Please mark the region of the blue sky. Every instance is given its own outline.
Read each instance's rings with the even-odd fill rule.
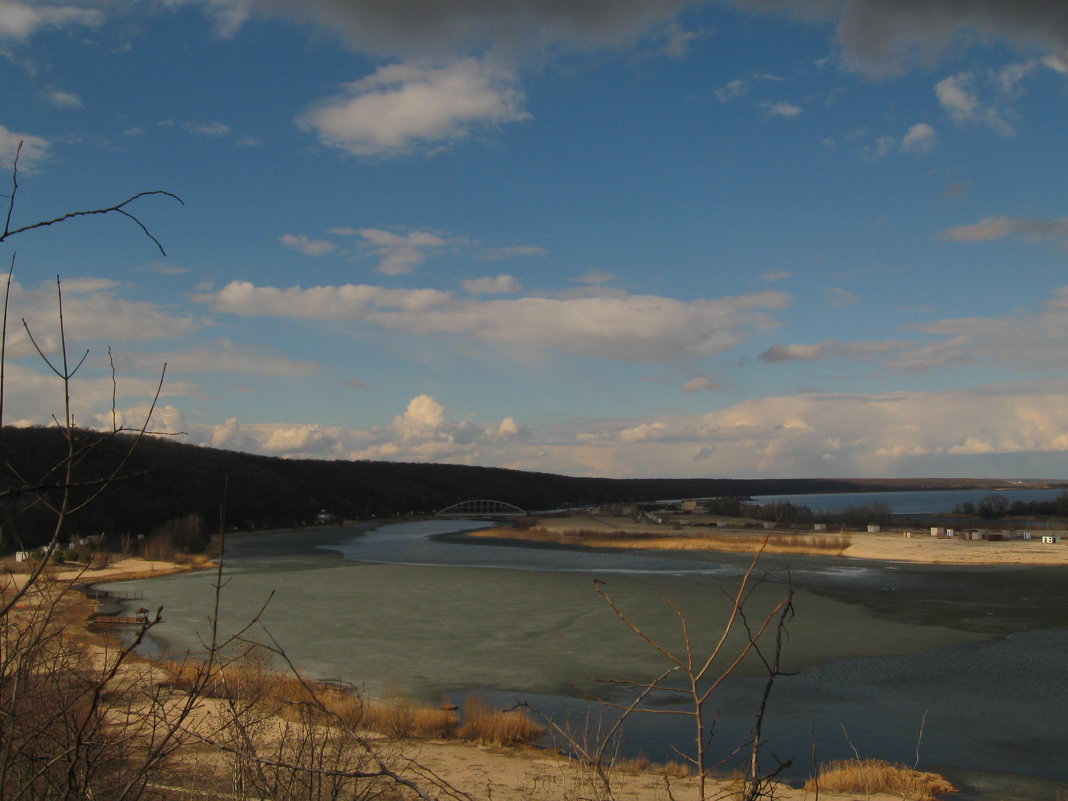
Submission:
[[[1068,11],[1062,0],[890,2],[886,0],[558,0],[406,0],[99,0],[39,2],[0,0],[0,152],[7,195],[17,146],[22,141],[12,229],[73,210],[107,207],[143,190],[168,190],[185,202],[149,195],[129,208],[167,251],[163,255],[132,221],[115,214],[22,233],[0,245],[4,265],[14,264],[4,423],[45,424],[62,408],[62,388],[27,342],[22,317],[46,351],[58,352],[55,280],[60,276],[69,349],[90,354],[72,386],[78,423],[110,428],[115,364],[115,421],[139,427],[165,362],[167,375],[152,426],[189,442],[285,457],[453,462],[602,476],[937,476],[1064,477],[1068,469]]]

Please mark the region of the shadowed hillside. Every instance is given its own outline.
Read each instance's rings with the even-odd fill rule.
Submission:
[[[678,498],[812,492],[842,492],[946,486],[947,480],[928,481],[823,479],[621,479],[585,478],[493,468],[438,464],[349,461],[289,460],[181,444],[165,438],[146,437],[99,500],[72,517],[66,530],[74,537],[104,532],[115,535],[145,533],[168,520],[191,514],[200,515],[214,531],[226,493],[225,521],[226,528],[265,528],[307,525],[322,508],[346,519],[432,513],[459,501],[482,498],[508,502],[527,510],[546,510],[569,506]],[[0,502],[5,522],[5,548],[17,540],[27,546],[48,540],[54,523],[37,494],[12,492],[24,485],[48,487],[58,481],[52,471],[65,459],[66,447],[61,431],[42,428],[5,428],[0,439],[0,456],[4,463]],[[77,494],[93,491],[99,478],[112,472],[129,446],[130,438],[78,431]],[[976,485],[982,482],[963,480],[956,485]]]

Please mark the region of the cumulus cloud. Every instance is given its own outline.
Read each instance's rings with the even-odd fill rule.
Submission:
[[[105,17],[99,10],[69,5],[18,2],[17,0],[0,0],[0,38],[25,39],[29,37],[39,29],[47,27],[80,26],[90,27],[99,25]]]
[[[510,415],[493,424],[458,420],[445,405],[430,395],[418,395],[387,424],[356,428],[280,423],[242,424],[231,418],[217,425],[200,425],[186,421],[176,409],[165,417],[170,425],[181,424],[190,441],[292,458],[351,458],[491,464],[582,475],[631,476],[637,463],[648,475],[683,476],[695,474],[737,476],[915,475],[930,472],[932,465],[966,474],[980,469],[988,455],[1041,454],[1059,455],[1068,450],[1068,380],[996,385],[962,391],[849,394],[812,393],[752,399],[709,413],[629,419],[588,419],[542,429],[522,426]]]
[[[514,294],[522,291],[522,285],[512,275],[502,274],[500,275],[466,280],[461,283],[463,290],[471,294]]]
[[[506,461],[505,448],[523,444],[530,432],[512,416],[505,416],[500,421],[482,423],[454,419],[446,406],[430,395],[423,394],[412,398],[405,409],[385,425],[374,425],[363,428],[348,428],[310,423],[241,423],[238,418],[230,418],[219,424],[196,424],[183,420],[186,441],[288,458],[383,459],[397,461],[493,464]]]
[[[926,154],[931,152],[937,144],[937,136],[933,127],[925,123],[917,123],[910,127],[901,142],[901,152],[916,154]]]
[[[428,153],[468,136],[478,129],[526,119],[530,116],[522,109],[523,97],[512,74],[470,57],[441,65],[406,63],[384,66],[368,77],[346,85],[342,94],[318,103],[298,118],[300,127],[316,134],[324,144],[358,156],[391,156],[418,151]]]
[[[432,289],[394,290],[366,285],[350,285],[303,288],[258,287],[249,282],[235,281],[215,292],[201,294],[195,298],[216,312],[252,316],[355,320],[411,334],[436,336],[442,334],[469,337],[501,347],[555,351],[623,361],[662,361],[727,352],[747,340],[753,331],[766,330],[777,324],[767,311],[785,308],[791,299],[783,292],[764,291],[741,296],[683,301],[665,297],[608,292],[571,298],[530,297],[482,301]]]
[[[1002,136],[1013,136],[1017,132],[1010,119],[1013,113],[1006,103],[1008,95],[1003,96],[999,102],[985,102],[981,100],[978,80],[974,74],[969,72],[962,72],[943,79],[935,85],[935,94],[940,104],[953,121],[960,123],[981,123]]]
[[[15,132],[0,124],[0,162],[6,168],[13,164],[17,154],[20,171],[33,172],[40,163],[49,156],[49,143],[43,138],[29,134]]]
[[[176,315],[160,304],[125,300],[115,294],[119,284],[109,279],[80,278],[63,281],[64,300],[63,319],[67,341],[89,344],[102,343],[150,341],[186,335],[200,328],[201,324],[190,315]],[[36,340],[48,352],[56,352],[60,346],[59,335],[55,322],[56,306],[55,284],[45,284],[35,289],[27,289],[15,280],[10,291],[11,312],[27,320]],[[33,354],[33,347],[22,329],[8,331],[8,355],[19,356]]]
[[[905,153],[915,155],[926,155],[933,151],[937,144],[937,134],[933,127],[925,123],[916,123],[899,139],[892,136],[880,136],[873,143],[862,150],[862,155],[869,160],[878,160],[897,153]]]
[[[931,63],[953,43],[977,32],[985,37],[997,38],[1021,49],[1038,49],[1056,52],[1068,47],[1068,8],[1058,0],[1016,0],[1009,4],[996,0],[976,0],[964,3],[953,0],[933,0],[921,3],[890,0],[847,0],[841,7],[838,23],[838,34],[847,63],[870,73],[883,74],[900,72],[916,63]],[[800,5],[828,10],[831,5],[814,0],[807,0]]]
[[[301,234],[297,235],[287,233],[280,237],[279,241],[286,246],[312,257],[319,257],[333,252],[338,247],[335,243],[324,240],[313,240],[306,236]]]
[[[439,234],[423,231],[416,231],[401,234],[374,228],[338,228],[331,229],[330,233],[341,235],[353,235],[361,237],[364,241],[363,246],[370,251],[379,261],[376,271],[388,275],[399,275],[408,273],[426,260],[429,255],[453,243]]]
[[[874,475],[916,475],[929,465],[956,458],[959,465],[975,465],[963,457],[992,454],[1061,453],[1068,451],[1068,381],[992,386],[957,392],[909,392],[856,395],[814,394],[753,399],[708,414],[625,421],[598,421],[587,425],[570,453],[610,475],[627,475],[626,462],[640,463],[652,475],[686,475],[694,472],[693,461],[700,461],[702,474],[738,475],[738,465],[751,465],[748,473],[779,476]],[[679,457],[682,450],[691,464]]]

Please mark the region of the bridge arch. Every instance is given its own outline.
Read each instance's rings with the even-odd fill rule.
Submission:
[[[495,500],[483,499],[473,499],[459,502],[436,512],[436,516],[445,517],[486,517],[523,516],[528,515],[526,511],[510,503]]]

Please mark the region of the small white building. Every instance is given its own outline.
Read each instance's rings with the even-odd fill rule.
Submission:
[[[814,523],[814,531],[819,532],[827,532],[827,524],[823,523]]]
[[[1042,535],[1042,542],[1048,544],[1055,544],[1061,542],[1061,535]]]
[[[943,537],[947,534],[945,528],[936,526],[930,528],[930,535],[933,537]]]
[[[881,526],[874,524],[869,524],[867,527],[867,533],[881,533]]]

